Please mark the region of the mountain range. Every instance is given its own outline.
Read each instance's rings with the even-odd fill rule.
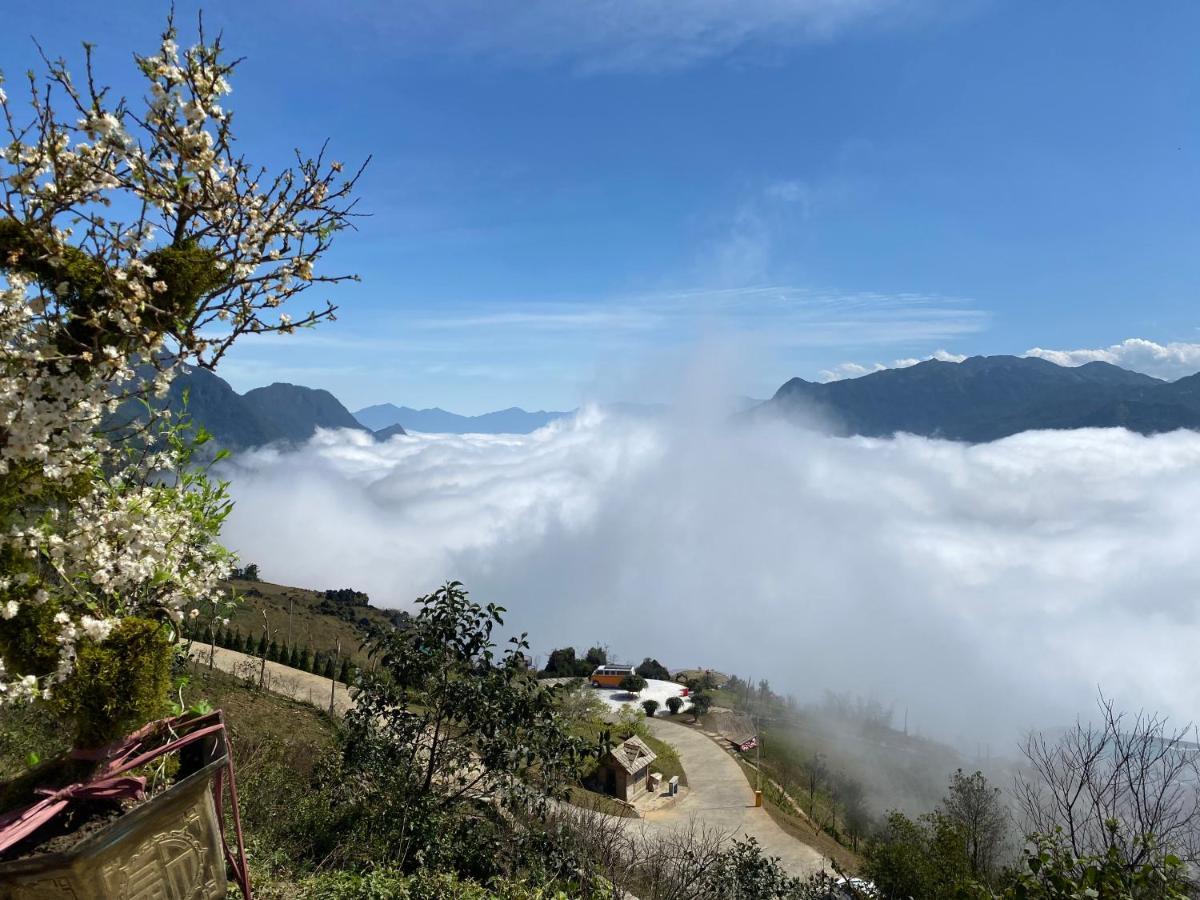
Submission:
[[[173,380],[164,403],[176,413],[185,409],[190,418],[207,429],[219,445],[232,449],[240,449],[280,442],[298,443],[306,440],[319,428],[347,428],[368,432],[329,391],[285,383],[276,383],[239,394],[224,380],[206,369],[189,366]],[[140,417],[137,405],[129,404],[118,416],[122,421]]]
[[[438,408],[418,409],[386,403],[367,407],[352,414],[357,421],[383,438],[407,431],[431,433],[453,433],[520,434],[532,432],[555,420],[573,415],[575,411],[529,411],[516,407],[474,416],[464,416]],[[394,430],[399,425],[400,433]]]
[[[959,363],[930,360],[909,367],[884,370],[852,379],[817,384],[796,377],[783,384],[772,398],[738,414],[740,421],[770,414],[841,435],[887,436],[900,432],[967,442],[986,442],[1027,430],[1119,426],[1145,435],[1179,429],[1200,430],[1200,373],[1170,383],[1099,361],[1067,368],[1040,358],[981,355]],[[574,412],[524,410],[516,407],[476,416],[463,416],[437,408],[420,410],[384,403],[351,413],[328,391],[280,382],[238,394],[228,383],[208,370],[188,367],[172,384],[165,403],[179,411],[186,393],[188,414],[212,433],[220,446],[239,449],[279,442],[302,443],[319,428],[344,428],[370,433],[379,441],[412,431],[435,433],[529,433]],[[624,414],[655,415],[665,407],[615,403],[608,408]],[[123,418],[134,418],[137,409],[131,404]]]
[[[1123,427],[1146,435],[1183,428],[1200,430],[1200,373],[1170,383],[1099,361],[1076,367],[1064,367],[1040,358],[988,356],[969,358],[960,363],[930,360],[905,368],[889,369],[852,379],[817,384],[795,377],[784,384],[770,400],[747,413],[752,416],[775,413],[837,433],[880,437],[900,432],[968,442],[986,442],[1027,430],[1096,427]]]

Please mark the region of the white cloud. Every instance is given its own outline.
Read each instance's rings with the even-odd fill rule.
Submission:
[[[850,362],[842,363],[829,369],[821,370],[818,374],[819,380],[826,383],[834,381],[857,377],[890,368],[906,368],[916,365],[921,362],[935,359],[941,361],[959,363],[968,358],[965,354],[955,354],[940,348],[932,354],[923,358],[904,358],[895,360],[890,366],[877,362],[870,365],[866,365]]]
[[[1034,348],[1025,352],[1025,356],[1042,358],[1063,366],[1077,366],[1096,361],[1101,361],[1170,381],[1200,372],[1200,344],[1194,343],[1172,342],[1165,345],[1141,338],[1131,338],[1105,348],[1093,349],[1057,350]]]
[[[318,588],[350,586],[368,591],[378,605],[402,606],[451,577],[463,580],[478,598],[506,605],[513,629],[529,631],[540,654],[559,644],[607,642],[626,660],[653,655],[674,666],[705,664],[764,678],[804,696],[829,688],[859,692],[910,709],[912,721],[924,728],[1011,740],[1020,726],[1060,724],[1089,707],[1097,683],[1127,707],[1146,705],[1186,718],[1200,704],[1200,617],[1194,599],[1200,592],[1194,549],[1200,542],[1200,434],[1182,432],[1146,438],[1118,430],[1028,433],[978,447],[903,436],[893,440],[838,439],[768,421],[737,429],[627,420],[591,412],[528,436],[401,437],[381,446],[356,433],[323,433],[296,452],[260,451],[241,455],[231,471],[236,507],[224,530],[226,541],[273,580]]]
[[[476,56],[511,58],[536,62],[570,61],[583,71],[660,71],[686,68],[711,59],[723,59],[742,53],[759,55],[776,49],[835,38],[852,29],[892,26],[922,20],[955,8],[942,0],[690,0],[686,4],[665,0],[532,0],[518,4],[497,4],[483,0],[420,0],[392,9],[385,24],[396,28],[400,38],[423,50],[432,45]]]
[[[485,304],[473,304],[409,323],[410,327],[429,332],[453,332],[453,340],[461,340],[460,334],[475,333],[488,343],[494,343],[498,334],[523,342],[534,331],[540,346],[545,333],[578,334],[591,341],[607,337],[639,337],[659,345],[664,338],[675,341],[691,329],[719,324],[721,330],[761,335],[777,346],[802,347],[862,345],[946,339],[983,330],[990,323],[990,312],[975,308],[970,300],[915,293],[823,292],[787,285],[762,284],[737,287],[667,291],[613,298],[600,302],[565,302],[510,305],[502,314],[488,311]]]

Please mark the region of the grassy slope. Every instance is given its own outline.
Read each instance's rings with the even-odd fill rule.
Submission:
[[[189,683],[184,689],[184,700],[190,703],[202,698],[223,712],[236,754],[239,736],[249,739],[275,739],[324,747],[332,745],[335,727],[327,714],[308,704],[250,688],[233,676],[192,662],[189,666]]]
[[[652,736],[647,735],[642,738],[658,757],[651,766],[652,771],[662,772],[664,782],[668,781],[674,776],[678,776],[682,786],[687,786],[687,777],[675,748],[669,744]]]
[[[230,618],[230,628],[240,629],[242,634],[261,635],[264,627],[264,613],[273,638],[282,644],[290,640],[302,647],[307,646],[314,651],[333,651],[340,639],[343,657],[348,654],[355,665],[363,666],[368,662],[361,646],[368,632],[355,621],[348,621],[319,612],[317,608],[324,598],[324,592],[257,581],[234,580],[226,583],[226,587],[233,589],[238,603]],[[383,626],[390,622],[378,608],[354,608],[355,618],[363,617],[373,625]]]

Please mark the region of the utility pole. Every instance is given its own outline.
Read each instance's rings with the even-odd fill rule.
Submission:
[[[762,770],[761,757],[762,739],[760,726],[756,725],[756,758],[757,780],[757,788],[760,794],[762,790]]]
[[[265,690],[265,674],[266,654],[264,651],[260,666],[260,679],[259,690]],[[266,635],[268,644],[270,643],[271,633],[265,609],[261,610],[264,620],[264,631]]]
[[[336,646],[336,653],[334,666],[333,668],[334,674],[331,678],[331,688],[329,713],[332,718],[335,712],[335,700],[337,680],[337,672],[339,671],[340,659],[340,638],[337,639]]]

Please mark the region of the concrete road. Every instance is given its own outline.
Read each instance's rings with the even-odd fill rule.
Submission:
[[[754,794],[733,756],[701,731],[666,718],[657,718],[647,721],[652,734],[675,747],[687,776],[688,792],[675,805],[647,813],[642,821],[648,830],[677,829],[691,823],[741,837],[755,837],[766,855],[779,857],[784,868],[793,875],[805,876],[824,870],[832,871],[829,861],[816,850],[791,836],[772,820],[764,808],[754,808]]]
[[[241,678],[258,680],[262,676],[268,691],[330,711],[331,681],[323,677],[269,661],[265,662],[265,672],[262,659],[216,646],[212,662],[215,668]],[[342,716],[354,705],[345,684],[335,683],[332,694],[333,710],[336,715]],[[210,645],[193,644],[190,657],[202,664],[208,664],[211,649]]]
[[[754,795],[737,763],[729,753],[701,731],[668,718],[658,717],[646,721],[653,735],[675,747],[688,778],[688,792],[673,806],[648,812],[643,819],[621,819],[632,828],[643,829],[649,836],[695,825],[742,837],[753,836],[768,856],[779,856],[782,864],[791,874],[804,876],[830,867],[822,854],[783,831],[762,808],[754,808]],[[330,680],[268,661],[264,670],[267,690],[329,710]],[[214,667],[239,677],[258,679],[263,661],[245,654],[217,647],[213,661]],[[338,683],[333,690],[334,712],[341,716],[354,705],[345,686]],[[192,657],[202,664],[209,662],[210,646],[193,645]]]

